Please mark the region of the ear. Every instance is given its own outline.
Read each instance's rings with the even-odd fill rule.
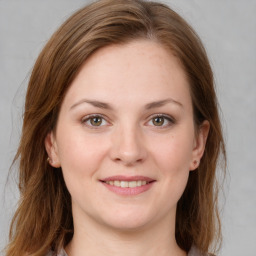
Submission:
[[[200,126],[198,131],[195,137],[194,141],[194,145],[192,155],[192,159],[190,165],[190,170],[194,170],[199,166],[200,162],[201,159],[204,153],[206,143],[210,127],[210,125],[208,121],[206,119]]]
[[[52,131],[48,133],[45,139],[45,147],[48,154],[48,160],[49,164],[53,167],[58,168],[61,166],[58,154],[58,149],[55,137]]]

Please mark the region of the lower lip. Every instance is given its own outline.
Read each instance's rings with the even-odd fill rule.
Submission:
[[[104,182],[101,183],[106,187],[106,188],[115,193],[119,195],[130,196],[137,195],[142,193],[145,192],[151,188],[154,182],[151,182],[145,185],[144,185],[137,187],[132,188],[126,187],[126,188],[110,185]]]

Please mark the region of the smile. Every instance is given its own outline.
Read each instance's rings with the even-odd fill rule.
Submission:
[[[131,188],[140,187],[145,185],[149,183],[150,182],[144,181],[146,180],[130,181],[122,181],[117,180],[113,181],[105,181],[105,183],[109,184],[109,185],[118,187],[127,188]]]
[[[156,180],[153,179],[148,177],[142,176],[128,176],[130,177],[124,176],[113,176],[100,180],[103,185],[109,190],[114,193],[123,196],[134,196],[145,192],[151,188],[156,181]]]

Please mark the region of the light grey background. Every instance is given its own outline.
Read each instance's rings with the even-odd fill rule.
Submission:
[[[190,22],[199,34],[206,46],[215,74],[218,94],[222,111],[229,163],[228,164],[229,176],[226,185],[226,203],[222,219],[224,227],[224,243],[220,255],[231,256],[256,256],[256,250],[256,135],[256,0],[165,0],[164,2],[171,6]],[[37,56],[49,37],[62,22],[74,11],[88,2],[80,0],[0,0],[0,129],[0,251],[7,242],[8,228],[18,197],[15,181],[15,175],[11,175],[9,183],[5,186],[9,168],[17,147],[20,134],[24,97],[29,74]]]

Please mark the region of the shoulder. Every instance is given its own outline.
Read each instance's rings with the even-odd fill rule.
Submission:
[[[44,256],[68,256],[64,250],[65,249],[61,249],[61,251],[60,252],[56,254],[55,252],[51,251],[50,251]]]
[[[199,251],[195,246],[192,246],[192,247],[189,252],[188,255],[189,256],[215,256],[211,254],[206,253],[208,254],[204,254]]]

